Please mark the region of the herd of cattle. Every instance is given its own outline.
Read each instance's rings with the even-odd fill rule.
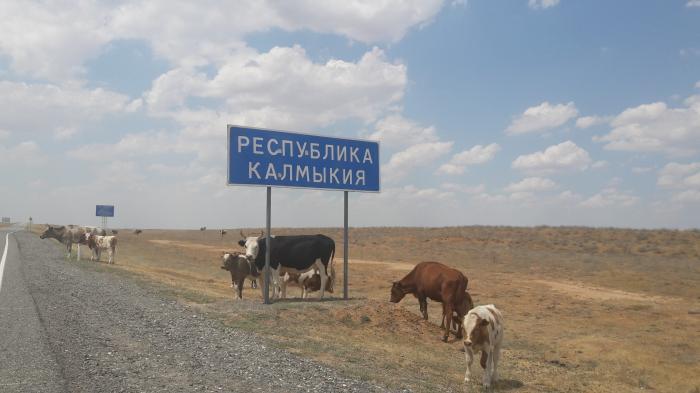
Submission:
[[[453,329],[455,337],[463,340],[467,366],[464,381],[470,381],[474,353],[481,352],[480,365],[484,368],[483,385],[488,388],[497,378],[497,369],[504,332],[503,315],[493,304],[476,306],[467,290],[468,279],[462,272],[437,262],[421,262],[414,267],[412,271],[400,280],[393,282],[390,293],[390,301],[397,304],[409,293],[418,299],[421,315],[428,320],[427,299],[442,303],[443,313],[441,327],[445,330],[442,339],[445,343]],[[242,239],[237,243],[246,250],[223,252],[221,269],[229,271],[236,298],[241,299],[245,280],[251,280],[251,288],[262,287],[256,284],[265,266],[266,248],[270,245],[270,271],[272,298],[286,298],[286,285],[297,284],[302,289],[302,298],[306,298],[309,292],[320,291],[319,297],[323,298],[326,290],[332,293],[335,280],[334,258],[335,254],[335,241],[324,235],[272,236],[268,239],[262,232],[259,236],[246,236],[241,232]],[[103,229],[89,227],[48,225],[40,237],[57,239],[67,247],[69,259],[73,243],[78,245],[77,259],[80,259],[80,244],[87,245],[93,253],[91,260],[99,260],[102,251],[108,251],[110,264],[114,263],[117,242],[116,231],[109,237]],[[137,229],[134,233],[138,235],[141,231]]]

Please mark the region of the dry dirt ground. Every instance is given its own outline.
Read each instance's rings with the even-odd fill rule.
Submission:
[[[477,304],[495,303],[503,312],[506,323],[504,350],[495,391],[532,392],[633,392],[646,391],[696,393],[700,391],[700,231],[637,230],[539,227],[531,228],[487,227],[463,227],[455,228],[356,228],[350,232],[350,301],[342,301],[342,232],[338,229],[275,229],[274,234],[325,233],[336,240],[338,279],[332,301],[290,299],[267,306],[260,305],[260,291],[246,287],[243,301],[234,301],[228,272],[219,269],[222,250],[237,250],[238,230],[231,230],[222,240],[217,231],[146,230],[139,236],[122,229],[115,265],[98,264],[98,268],[129,275],[154,285],[230,325],[260,333],[276,346],[322,361],[346,373],[397,388],[406,387],[418,392],[479,390],[480,383],[462,384],[465,364],[460,342],[452,338],[448,344],[440,342],[439,318],[440,306],[432,302],[427,323],[419,317],[417,300],[408,297],[397,305],[388,302],[391,281],[400,279],[419,261],[436,260],[460,269],[469,277],[469,290]],[[299,297],[298,288],[288,288],[288,296]],[[481,371],[475,363],[476,378],[480,381]]]

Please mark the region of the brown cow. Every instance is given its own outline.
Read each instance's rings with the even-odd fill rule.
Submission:
[[[394,303],[401,301],[406,294],[412,294],[419,300],[420,310],[425,320],[428,320],[427,305],[427,297],[434,301],[442,302],[443,306],[442,326],[445,330],[443,341],[447,341],[453,320],[453,313],[457,312],[459,320],[463,320],[470,302],[466,299],[466,291],[468,280],[466,276],[459,271],[437,262],[421,262],[415,266],[413,270],[399,281],[393,283],[391,290],[391,296],[390,301]],[[455,335],[461,339],[461,325]]]

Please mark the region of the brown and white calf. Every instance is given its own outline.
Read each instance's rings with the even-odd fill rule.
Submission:
[[[300,287],[302,292],[301,297],[303,299],[307,298],[309,293],[321,290],[321,277],[318,270],[311,270],[304,273],[293,273],[287,272],[282,276],[280,277],[281,293],[282,299],[286,298],[286,286],[290,284],[295,285]],[[333,294],[333,289],[330,280],[326,280],[326,290]]]
[[[223,265],[221,269],[229,271],[231,275],[232,287],[233,287],[238,299],[242,299],[242,293],[245,280],[247,278],[251,280],[251,285],[253,288],[257,287],[257,279],[260,275],[260,274],[254,264],[248,260],[244,254],[236,252],[227,252],[222,255],[223,261]]]
[[[90,260],[96,261],[100,261],[102,251],[107,249],[109,257],[108,263],[113,265],[114,261],[114,257],[116,252],[117,240],[117,236],[104,236],[92,234],[85,234],[87,241],[87,246],[92,250],[93,254]]]
[[[467,366],[465,374],[464,383],[469,382],[471,378],[471,368],[474,353],[481,351],[480,365],[484,368],[483,383],[484,387],[489,388],[497,379],[497,367],[500,357],[500,352],[503,339],[504,330],[503,317],[500,311],[492,304],[486,305],[478,306],[470,310],[464,318],[463,326],[464,332],[464,338],[463,342]]]

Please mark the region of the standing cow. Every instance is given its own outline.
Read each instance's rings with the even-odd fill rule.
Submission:
[[[101,257],[101,252],[107,249],[109,258],[108,261],[109,264],[113,264],[116,251],[117,241],[117,236],[106,236],[91,234],[87,233],[85,236],[88,247],[92,250],[93,254],[90,260],[96,261],[100,261]]]
[[[237,293],[237,298],[242,300],[242,293],[245,279],[247,278],[251,280],[251,285],[253,288],[257,288],[256,280],[260,275],[259,271],[252,262],[245,257],[245,255],[237,252],[227,252],[223,254],[223,265],[221,269],[229,271],[231,275],[232,286]]]
[[[47,228],[45,230],[40,236],[41,239],[52,238],[56,239],[66,246],[67,252],[66,259],[70,260],[73,243],[77,245],[77,253],[76,260],[81,260],[81,251],[80,244],[85,244],[85,230],[78,226],[73,225],[63,226],[52,226],[47,224]]]
[[[301,274],[291,273],[286,273],[280,278],[281,282],[281,296],[284,300],[286,297],[286,285],[293,284],[299,286],[302,292],[301,295],[302,300],[306,298],[310,292],[319,291],[321,287],[321,277],[318,271],[314,269]],[[326,289],[333,294],[333,287],[330,285],[332,280],[327,280],[326,285]]]
[[[500,356],[500,352],[503,339],[504,330],[503,317],[500,311],[492,304],[488,305],[478,306],[468,312],[464,319],[463,325],[464,329],[464,339],[463,343],[465,351],[465,355],[467,366],[465,373],[464,383],[469,382],[471,377],[471,368],[474,352],[481,352],[480,365],[484,368],[483,385],[487,388],[497,380],[497,367]]]
[[[333,259],[335,252],[335,243],[330,237],[319,234],[317,235],[282,236],[273,236],[269,239],[271,244],[270,255],[270,263],[273,293],[273,299],[279,296],[280,276],[289,273],[301,274],[313,270],[318,270],[320,277],[320,298],[324,298],[326,288],[333,288],[335,277],[335,270],[333,264]],[[241,231],[243,238],[238,244],[246,248],[246,256],[249,260],[254,262],[259,271],[263,271],[265,264],[265,255],[267,244],[267,238],[262,236],[254,237],[245,237]]]
[[[394,303],[401,301],[406,294],[412,294],[418,299],[421,313],[426,321],[428,319],[427,306],[427,297],[434,301],[442,302],[443,308],[443,314],[441,326],[445,329],[443,341],[447,341],[453,320],[453,313],[458,312],[458,320],[462,320],[469,304],[465,295],[468,282],[467,277],[459,271],[437,262],[421,262],[415,266],[413,270],[403,278],[392,285],[390,301]],[[457,329],[456,338],[461,338],[461,329]]]

